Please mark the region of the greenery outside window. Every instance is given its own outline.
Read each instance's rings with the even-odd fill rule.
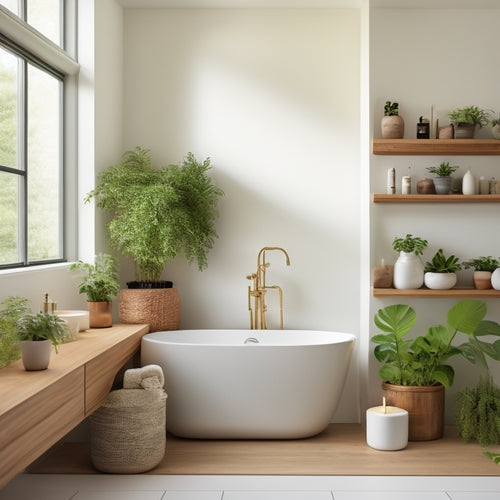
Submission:
[[[65,183],[64,167],[68,156],[64,151],[65,123],[65,87],[69,78],[77,72],[79,66],[54,43],[27,24],[22,18],[30,20],[30,13],[45,30],[52,22],[52,36],[61,40],[60,31],[63,2],[56,0],[24,0],[17,2],[10,0],[0,0],[0,267],[19,267],[65,261],[64,215],[66,206],[64,201]],[[15,17],[8,9],[19,15]]]

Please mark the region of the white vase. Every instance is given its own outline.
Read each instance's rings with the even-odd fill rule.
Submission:
[[[476,194],[476,183],[475,179],[470,170],[468,170],[464,176],[462,182],[462,193],[465,195],[472,195]]]
[[[492,134],[495,139],[500,139],[500,124],[498,124],[492,127]]]
[[[498,268],[494,270],[491,277],[491,283],[494,289],[496,290],[500,290],[500,268]]]
[[[432,289],[450,289],[454,287],[457,281],[457,277],[456,273],[444,273],[426,272],[424,276],[424,283],[427,288]]]
[[[399,256],[394,266],[394,272],[393,281],[395,289],[417,289],[421,287],[424,282],[424,267],[419,257],[413,252],[405,252],[401,251]]]

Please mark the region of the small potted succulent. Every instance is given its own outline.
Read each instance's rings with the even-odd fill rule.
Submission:
[[[453,255],[447,258],[444,254],[442,249],[439,249],[434,256],[431,261],[426,262],[424,269],[425,273],[424,278],[424,284],[430,289],[450,289],[456,286],[457,278],[456,272],[461,270],[461,265],[458,263],[459,259]]]
[[[455,139],[470,139],[474,137],[475,130],[477,124],[480,128],[488,125],[491,115],[491,111],[481,109],[476,106],[467,106],[463,108],[457,108],[447,115],[454,126],[454,135]]]
[[[386,103],[384,106],[384,115],[382,119],[381,124],[382,137],[385,139],[399,139],[404,137],[404,122],[403,118],[399,114],[399,106],[397,102],[386,101]]]
[[[68,333],[68,326],[66,321],[55,315],[45,312],[28,313],[21,316],[16,323],[16,328],[17,338],[20,342],[23,365],[27,371],[45,370],[49,364],[51,352],[51,346],[54,345],[57,354],[57,345],[63,342],[65,337]]]
[[[432,166],[427,168],[428,171],[436,175],[433,179],[436,194],[447,194],[451,191],[452,181],[451,174],[455,172],[459,167],[457,166],[450,166],[448,162],[443,161],[438,167]]]
[[[499,261],[489,256],[480,256],[463,262],[464,269],[474,268],[475,272],[473,277],[474,283],[476,289],[492,289],[492,281],[491,283],[492,274],[500,265]]]
[[[428,244],[427,240],[424,240],[419,237],[414,237],[408,233],[405,238],[396,237],[393,242],[392,246],[394,250],[400,252],[400,254],[394,266],[394,272],[393,279],[394,287],[398,289],[416,289],[421,287],[424,282],[424,267],[419,257]]]
[[[111,305],[113,298],[120,292],[120,284],[118,278],[117,265],[117,260],[111,255],[101,253],[96,255],[94,264],[85,263],[80,260],[74,263],[69,270],[78,270],[83,273],[82,280],[79,287],[79,294],[87,294],[87,301],[89,312],[89,324],[90,328],[112,327],[112,312]]]

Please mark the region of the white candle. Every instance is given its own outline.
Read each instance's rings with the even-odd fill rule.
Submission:
[[[385,405],[385,398],[384,399],[384,405],[368,409],[366,413],[366,434],[367,444],[374,449],[383,450],[399,450],[405,448],[408,442],[408,412],[401,408]]]

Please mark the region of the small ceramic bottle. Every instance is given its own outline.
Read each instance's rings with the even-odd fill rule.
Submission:
[[[475,179],[470,170],[468,170],[464,176],[462,182],[462,193],[465,195],[472,195],[476,194],[476,183]]]

